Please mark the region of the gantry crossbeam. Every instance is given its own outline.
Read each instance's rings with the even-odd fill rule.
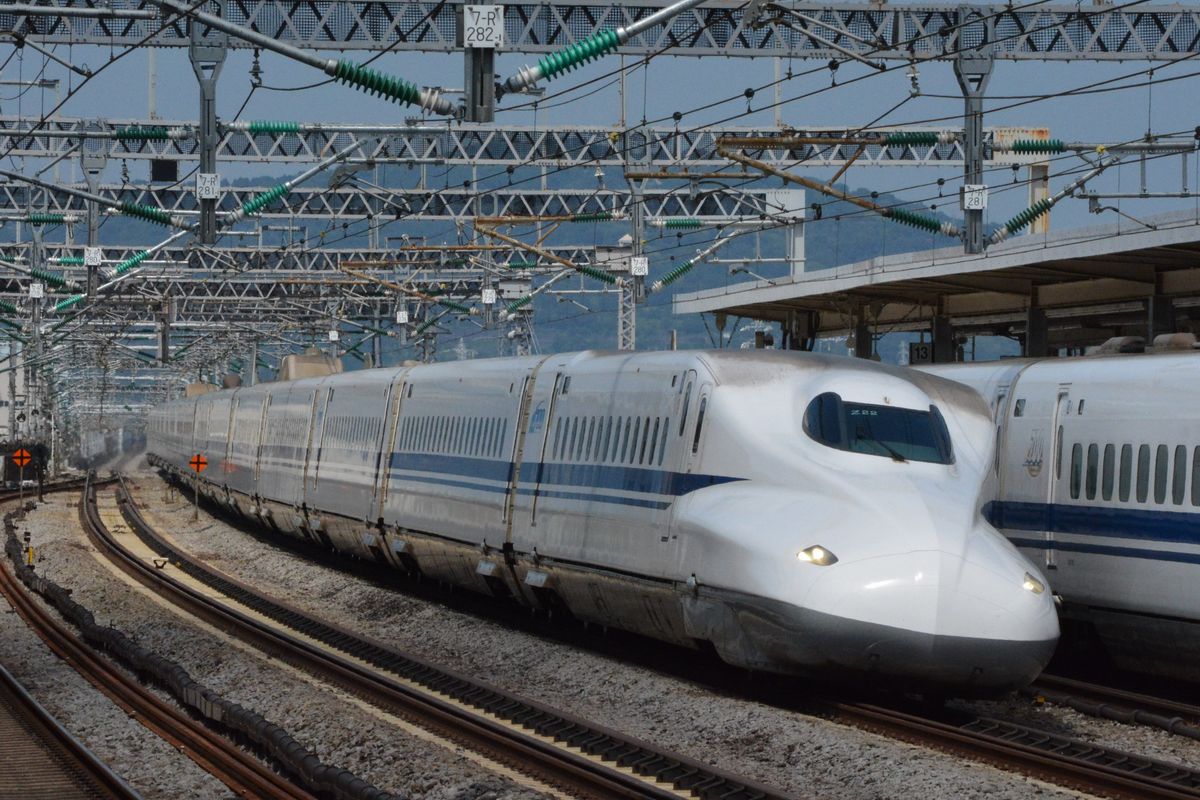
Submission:
[[[217,155],[224,162],[311,163],[360,141],[362,157],[400,163],[494,166],[565,166],[644,167],[727,166],[729,160],[716,153],[719,137],[763,137],[781,134],[779,129],[723,128],[642,128],[626,132],[598,126],[514,126],[457,124],[450,126],[416,126],[392,130],[353,125],[311,126],[300,133],[226,131],[219,141]],[[80,134],[114,137],[88,143],[91,148],[107,146],[111,158],[196,160],[199,153],[195,122],[133,119],[99,121],[73,118],[54,118],[34,129],[36,121],[26,117],[0,116],[0,153],[33,158],[54,158],[68,154],[78,143]],[[958,140],[939,143],[870,145],[859,155],[857,144],[809,144],[789,149],[764,149],[759,159],[774,165],[801,161],[810,166],[843,166],[849,159],[859,166],[925,166],[939,164],[962,165],[962,145]],[[146,141],[115,137],[121,131],[153,128],[186,131],[186,136]],[[789,137],[845,138],[861,134],[850,128],[787,129]],[[985,130],[989,164],[1027,163],[1031,157],[1007,152],[991,154],[994,129]],[[904,132],[942,133],[940,129],[904,128]],[[871,129],[872,135],[886,135],[891,129]]]
[[[1098,6],[1021,4],[1015,6],[991,5],[837,3],[830,5],[801,3],[784,5],[820,22],[811,30],[845,50],[877,59],[945,58],[986,38],[994,43],[994,56],[1006,59],[1176,60],[1200,50],[1200,8],[1175,5]],[[456,4],[432,0],[399,3],[374,0],[312,0],[299,4],[276,0],[230,0],[226,15],[229,21],[302,48],[377,51],[456,52]],[[804,33],[763,16],[757,29],[747,24],[746,9],[755,5],[734,0],[720,0],[686,12],[631,39],[616,52],[642,56],[666,50],[679,55],[767,56],[835,58],[842,54]],[[576,1],[568,3],[530,2],[505,4],[505,50],[540,54],[565,48],[604,30],[625,26],[662,8],[654,4]],[[154,35],[162,23],[156,19],[108,17],[29,16],[6,13],[0,7],[0,29],[11,29],[40,41],[111,46],[135,45],[150,37],[149,43],[163,48],[188,46],[187,25],[176,20]],[[134,0],[112,0],[112,9],[158,9],[155,5]],[[55,6],[92,8],[92,0],[61,0]],[[981,14],[985,22],[966,25]],[[231,38],[230,46],[247,46]]]

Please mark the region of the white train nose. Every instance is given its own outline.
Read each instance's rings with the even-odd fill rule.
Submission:
[[[812,631],[827,660],[841,667],[871,671],[913,682],[973,687],[981,691],[999,691],[1027,684],[1038,675],[1052,655],[1059,633],[1053,602],[1039,575],[1026,576],[1022,561],[1006,558],[1000,569],[972,558],[936,551],[920,551],[833,565],[806,597],[804,613],[807,628]]]

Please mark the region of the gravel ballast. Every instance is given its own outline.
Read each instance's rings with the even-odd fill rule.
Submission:
[[[131,585],[93,557],[78,523],[75,498],[52,497],[27,517],[23,527],[29,529],[40,557],[38,571],[73,591],[73,598],[95,612],[98,624],[112,624],[153,652],[179,662],[193,677],[230,700],[255,710],[286,730],[328,764],[342,767],[380,788],[401,795],[439,800],[475,798],[529,800],[545,796],[489,771],[455,751],[395,725],[385,717],[346,699],[340,691],[325,687],[198,623],[183,620],[146,590]],[[182,789],[162,796],[202,797]]]
[[[148,522],[212,565],[314,615],[377,638],[404,652],[441,664],[733,772],[740,773],[801,796],[854,799],[911,796],[982,798],[1070,798],[1084,795],[928,749],[913,746],[777,706],[719,692],[696,683],[467,614],[399,590],[393,590],[308,559],[207,516],[197,525],[190,522],[191,506],[178,494],[169,503],[161,479],[142,471],[136,493]],[[1197,743],[1155,730],[1097,720],[1057,706],[1039,706],[1015,696],[979,707],[982,713],[1051,728],[1076,737],[1183,764],[1196,763],[1200,755]]]

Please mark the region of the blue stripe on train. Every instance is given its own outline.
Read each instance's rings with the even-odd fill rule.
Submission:
[[[680,496],[704,487],[740,480],[732,477],[673,472],[665,470],[597,464],[567,464],[534,462],[521,465],[521,483],[533,483],[539,480],[544,484],[593,488],[676,496]],[[508,461],[430,454],[393,453],[390,460],[391,469],[411,470],[508,483],[514,464]]]
[[[985,517],[998,529],[1010,531],[1040,531],[1098,537],[1128,539],[1167,544],[1200,545],[1200,514],[1185,512],[1128,509],[1060,504],[1046,504],[1010,501],[995,501],[984,506]],[[1193,553],[1070,541],[1008,537],[1016,546],[1042,550],[1052,549],[1060,551],[1195,564],[1200,564],[1200,553]]]
[[[1162,542],[1200,545],[1200,514],[1185,512],[1146,510],[1077,505],[1033,503],[1010,501],[995,501],[984,506],[984,516],[997,528],[1012,530],[1045,531]]]

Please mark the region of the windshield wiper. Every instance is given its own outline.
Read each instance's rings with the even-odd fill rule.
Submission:
[[[871,441],[887,451],[895,462],[902,463],[907,463],[908,459],[892,447],[880,440],[871,440]]]

